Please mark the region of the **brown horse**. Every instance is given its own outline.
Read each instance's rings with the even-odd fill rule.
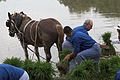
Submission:
[[[64,38],[64,34],[63,29],[61,25],[57,20],[52,18],[44,19],[43,19],[39,21],[33,20],[28,16],[22,12],[18,13],[11,14],[8,12],[9,21],[8,19],[6,22],[6,26],[9,27],[9,34],[12,38],[16,34],[24,50],[26,58],[29,59],[28,53],[27,49],[28,45],[33,45],[35,50],[35,53],[38,59],[39,60],[40,60],[39,57],[38,47],[44,47],[44,50],[46,54],[46,58],[48,62],[49,62],[51,58],[51,54],[50,49],[55,42],[56,44],[59,52],[60,51],[62,50],[62,43]]]

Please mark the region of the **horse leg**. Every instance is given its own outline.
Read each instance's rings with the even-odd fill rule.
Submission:
[[[62,43],[59,41],[57,41],[56,44],[58,50],[59,51],[57,52],[62,51]]]
[[[61,24],[56,24],[56,28],[58,35],[58,37],[56,43],[57,47],[59,56],[60,56],[60,51],[62,51],[62,44],[64,40],[64,32],[62,27]]]
[[[47,62],[50,62],[51,56],[50,48],[52,47],[44,46],[44,50],[46,55]]]
[[[62,43],[58,41],[57,40],[56,45],[58,50],[58,54],[59,58],[60,58],[60,51],[62,51]],[[59,59],[59,60],[60,60],[60,59]]]
[[[25,53],[26,60],[27,59],[29,59],[28,54],[27,47],[28,47],[26,43],[22,44],[24,43],[21,42],[22,47]]]
[[[25,53],[26,59],[30,59],[29,58],[28,55],[29,57],[27,49],[27,45],[26,44],[24,48],[23,48]]]
[[[40,61],[39,55],[38,48],[37,46],[33,47],[35,48],[35,53],[37,57],[38,61]]]
[[[62,51],[62,44],[64,40],[64,34],[62,26],[60,24],[56,24],[56,28],[58,35],[58,37],[56,43],[58,50],[58,51]]]

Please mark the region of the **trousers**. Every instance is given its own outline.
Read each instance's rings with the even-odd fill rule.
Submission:
[[[98,43],[95,43],[92,47],[83,51],[82,51],[77,54],[77,56],[69,62],[69,71],[70,71],[75,68],[78,64],[80,64],[81,62],[85,60],[90,59],[94,60],[95,62],[98,63],[100,58],[100,54],[101,54],[101,48],[100,48],[100,45]],[[73,48],[72,44],[69,41],[66,40],[63,44],[62,47],[63,49],[66,48],[66,49],[71,49],[71,51],[75,49]],[[68,46],[67,46],[68,45]],[[66,47],[67,46],[67,47]]]

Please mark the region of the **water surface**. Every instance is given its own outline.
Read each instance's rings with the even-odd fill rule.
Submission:
[[[88,3],[88,0],[4,0],[0,1],[0,62],[1,62],[7,57],[13,57],[11,56],[22,58],[20,59],[24,59],[25,58],[23,50],[17,38],[12,38],[8,35],[8,31],[6,26],[5,28],[5,21],[8,19],[7,14],[8,12],[12,13],[16,12],[20,12],[22,11],[28,15],[33,19],[38,20],[51,17],[57,19],[63,26],[63,27],[67,25],[71,26],[73,28],[77,26],[82,25],[85,20],[88,19],[92,19],[94,23],[93,29],[89,32],[90,34],[97,42],[102,43],[101,39],[102,41],[101,35],[105,32],[110,31],[108,32],[112,32],[112,39],[116,39],[117,37],[117,32],[113,27],[117,26],[120,22],[120,1],[118,0],[90,0]],[[52,61],[58,62],[58,53],[56,47],[53,46],[51,50],[52,54]],[[44,48],[39,48],[40,55],[44,57],[45,57],[45,55],[43,49]],[[117,51],[120,51],[120,45],[115,45]],[[33,54],[33,53],[29,51],[31,57],[34,56],[34,58],[37,58]],[[29,46],[32,48],[34,47]]]

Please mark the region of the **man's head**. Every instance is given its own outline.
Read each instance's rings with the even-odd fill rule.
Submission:
[[[120,27],[119,25],[117,30],[118,34],[118,38],[120,42]]]
[[[120,42],[120,30],[116,30],[118,31],[118,38]]]
[[[120,26],[118,26],[113,28],[117,29],[118,34],[118,38],[120,42]]]
[[[72,30],[69,26],[65,26],[64,29],[64,35],[65,33],[67,37],[70,37],[72,34]]]
[[[86,29],[87,29],[87,31],[91,30],[93,25],[93,21],[89,19],[85,20],[84,24]]]

